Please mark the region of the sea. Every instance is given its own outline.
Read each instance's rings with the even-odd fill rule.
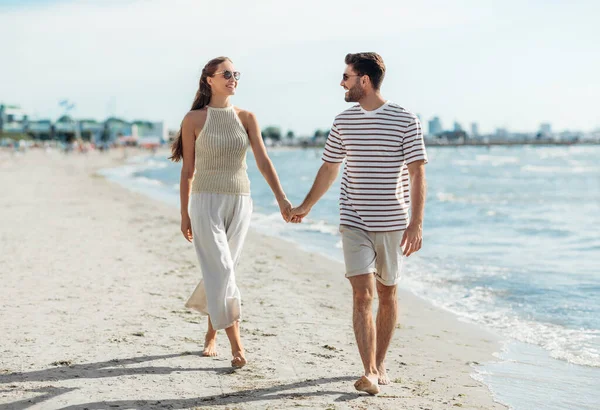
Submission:
[[[439,307],[452,312],[462,320],[478,324],[501,337],[503,346],[494,359],[475,368],[472,376],[488,385],[496,400],[515,409],[600,409],[600,146],[573,145],[559,146],[428,147],[429,162],[426,166],[428,188],[424,223],[423,248],[405,263],[401,286]],[[338,206],[340,178],[312,210],[302,224],[284,224],[273,195],[258,169],[251,151],[247,158],[254,208],[252,227],[259,232],[292,241],[305,249],[342,261]],[[101,171],[106,177],[130,189],[178,206],[180,166],[158,156],[134,156],[123,166]],[[321,163],[321,149],[278,149],[268,151],[287,195],[293,204],[299,204],[309,190]]]

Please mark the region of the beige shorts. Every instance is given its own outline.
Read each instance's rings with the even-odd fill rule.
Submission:
[[[402,251],[400,245],[404,231],[374,232],[365,231],[361,229],[345,225],[340,225],[344,257],[346,268],[346,278],[360,275],[373,273],[378,281],[384,285],[389,286],[395,285],[399,282],[403,258]]]

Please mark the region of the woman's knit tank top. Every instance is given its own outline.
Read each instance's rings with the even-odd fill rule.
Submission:
[[[207,107],[207,115],[205,123],[195,142],[195,173],[192,185],[192,192],[198,193],[202,192],[250,195],[250,182],[247,174],[246,153],[249,143],[248,135],[233,106],[223,108]]]

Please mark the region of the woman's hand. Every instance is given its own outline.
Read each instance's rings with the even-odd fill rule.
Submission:
[[[308,208],[303,204],[301,204],[301,205],[291,210],[291,222],[294,223],[301,223],[304,217],[310,212],[310,208]]]
[[[191,225],[191,220],[189,216],[190,215],[182,215],[181,226],[181,231],[183,235],[188,242],[192,242],[193,238],[193,235]]]
[[[278,202],[281,214],[283,218],[286,222],[290,222],[291,216],[292,205],[290,201],[286,198],[284,198],[278,201]]]

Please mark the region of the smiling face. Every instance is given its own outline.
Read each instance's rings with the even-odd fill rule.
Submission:
[[[207,80],[211,88],[212,95],[223,95],[227,96],[234,95],[238,84],[238,80],[236,80],[234,73],[237,73],[232,62],[227,60],[219,64],[214,75],[207,78]]]
[[[340,85],[346,90],[345,97],[345,102],[358,102],[365,96],[365,91],[361,81],[362,76],[355,72],[352,65],[347,65],[342,78]]]

